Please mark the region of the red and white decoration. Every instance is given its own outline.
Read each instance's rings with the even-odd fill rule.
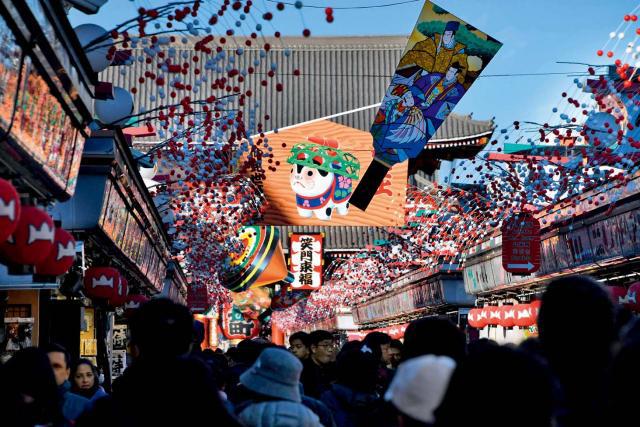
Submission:
[[[112,301],[117,300],[122,293],[123,289],[120,272],[116,269],[112,267],[92,267],[86,270],[84,278],[84,286],[87,296],[91,298],[106,300],[111,303]],[[126,295],[126,288],[123,293]]]
[[[19,221],[21,206],[19,196],[14,186],[8,181],[0,178],[0,242],[4,242],[15,230]]]
[[[489,326],[501,326],[505,328],[517,327],[524,328],[535,325],[537,321],[537,318],[540,305],[540,301],[535,301],[529,304],[521,304],[497,306],[486,306],[483,308],[475,308],[470,310],[468,314],[468,322],[469,326],[479,329]]]
[[[0,252],[5,259],[15,264],[28,265],[35,265],[45,260],[53,248],[54,242],[54,224],[52,218],[43,210],[33,206],[23,206],[20,215],[17,226],[14,231],[8,239],[0,244]]]
[[[317,290],[322,286],[323,278],[323,234],[319,233],[315,234],[296,234],[291,234],[290,241],[290,270],[294,277],[294,281],[291,286],[295,290]]]
[[[116,291],[113,297],[109,299],[109,304],[115,307],[124,305],[127,301],[128,287],[128,281],[125,277],[121,275],[120,278],[120,282],[115,291]]]
[[[623,305],[627,308],[636,312],[640,312],[640,282],[636,282],[631,284],[627,290],[625,296],[618,299],[618,303]]]
[[[53,248],[45,259],[35,266],[35,272],[40,275],[51,276],[56,276],[64,274],[71,268],[75,260],[76,252],[76,243],[71,233],[61,228],[56,228],[54,236],[54,243]]]
[[[128,295],[125,302],[124,307],[124,313],[126,317],[131,317],[135,311],[143,304],[149,300],[149,298],[143,295],[135,294],[137,295]]]

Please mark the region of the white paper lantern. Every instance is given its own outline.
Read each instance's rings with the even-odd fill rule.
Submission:
[[[100,100],[95,100],[94,103],[96,117],[101,122],[108,125],[120,125],[125,123],[127,119],[133,112],[134,105],[133,102],[133,98],[129,91],[119,87],[114,87],[114,99]]]
[[[98,73],[106,69],[111,64],[111,60],[107,59],[109,48],[113,45],[109,39],[91,47],[85,47],[90,43],[96,39],[105,35],[108,32],[103,28],[94,24],[82,24],[74,29],[79,40],[83,48],[91,66],[94,72]]]

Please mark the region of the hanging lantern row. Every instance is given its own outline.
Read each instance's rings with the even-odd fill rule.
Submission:
[[[57,276],[66,273],[71,267],[75,260],[75,241],[68,231],[55,227],[52,218],[43,210],[34,206],[21,206],[20,198],[14,186],[8,180],[0,179],[0,254],[4,260],[14,264],[35,266],[35,272],[40,275]]]
[[[486,306],[483,308],[477,308],[471,309],[468,315],[468,321],[469,325],[475,328],[481,329],[487,326],[501,326],[507,328],[518,327],[525,328],[536,324],[541,301],[535,301],[528,304],[521,304],[497,306]]]

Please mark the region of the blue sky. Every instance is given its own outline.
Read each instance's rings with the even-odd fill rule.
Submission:
[[[504,46],[484,71],[485,75],[504,74],[581,72],[586,67],[578,65],[556,64],[557,60],[593,63],[606,63],[594,53],[605,45],[611,31],[615,31],[625,14],[631,12],[638,4],[638,0],[544,0],[536,1],[514,0],[437,0],[437,4],[503,42]],[[478,80],[456,108],[455,112],[465,114],[473,112],[475,118],[487,119],[495,116],[499,126],[509,126],[514,120],[543,122],[550,119],[551,109],[559,103],[561,92],[571,87],[572,78],[564,75],[545,75],[547,76],[485,77]],[[335,20],[331,25],[325,22],[324,9],[305,7],[300,11],[291,6],[286,6],[285,11],[275,13],[274,26],[285,35],[300,35],[305,27],[309,27],[314,35],[407,35],[411,32],[423,3],[419,1],[389,7],[345,10],[334,9]],[[137,7],[153,7],[167,2],[146,0],[110,0],[97,15],[85,15],[73,10],[69,16],[74,26],[87,22],[97,23],[108,29],[125,20],[135,16]],[[404,0],[305,0],[304,5],[344,7],[379,5],[400,2]],[[275,10],[275,4],[265,0],[253,0],[260,10]]]

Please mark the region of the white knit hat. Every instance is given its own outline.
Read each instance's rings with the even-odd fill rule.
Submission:
[[[454,360],[445,356],[426,355],[407,360],[399,366],[385,395],[385,400],[391,401],[399,411],[416,420],[431,424],[436,420],[433,413],[441,403],[456,365]]]

